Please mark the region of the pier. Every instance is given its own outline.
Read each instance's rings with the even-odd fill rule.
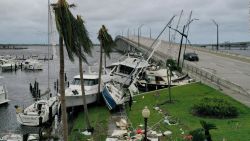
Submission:
[[[242,103],[250,107],[250,90],[249,86],[250,82],[250,72],[249,74],[250,66],[250,57],[248,57],[222,51],[218,51],[200,47],[187,46],[186,52],[196,52],[200,59],[198,62],[182,61],[184,46],[183,47],[180,60],[180,63],[184,71],[197,80],[207,84],[219,90],[223,91],[228,95],[232,97]],[[138,37],[134,36],[128,38],[121,36],[117,36],[116,41],[117,47],[118,45],[118,50],[125,52],[134,51],[142,51],[144,54],[151,51],[150,45],[153,43],[153,39],[143,37],[139,37],[140,41],[138,44]],[[166,41],[161,41],[160,45],[154,54],[154,58],[165,62],[167,58],[177,59],[179,48],[179,44],[174,43],[170,43]]]

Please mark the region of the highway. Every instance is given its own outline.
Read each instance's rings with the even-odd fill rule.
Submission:
[[[221,55],[220,53],[211,53],[207,51],[200,50],[196,48],[191,47],[187,47],[186,53],[187,52],[195,52],[197,53],[199,57],[199,61],[197,62],[185,61],[185,63],[189,64],[206,71],[211,73],[216,76],[223,79],[235,84],[241,87],[250,94],[250,59],[249,57],[249,61],[241,61],[240,59],[236,59],[232,57],[228,56]],[[171,56],[176,59],[178,55],[179,48],[178,44],[171,45],[171,48],[168,42],[164,41],[156,43],[157,47],[158,45],[157,53],[163,54],[166,56]],[[140,37],[140,46],[148,47],[152,44],[153,40],[153,39],[146,38],[144,37]],[[131,37],[128,39],[134,42],[138,42],[138,37],[133,36],[135,37]],[[248,95],[249,97],[249,101],[245,101],[246,104],[250,106],[250,95]],[[180,59],[182,62],[182,56],[184,55],[181,55],[181,59]],[[183,52],[184,48],[184,46],[182,50]]]

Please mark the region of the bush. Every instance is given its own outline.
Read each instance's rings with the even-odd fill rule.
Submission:
[[[170,69],[171,71],[175,71],[182,72],[182,68],[178,66],[177,65],[176,61],[172,59],[167,59],[166,64],[168,67],[170,65],[171,66]]]
[[[237,108],[227,101],[223,99],[213,98],[203,98],[199,103],[194,105],[192,108],[192,112],[196,115],[200,116],[204,116],[220,118],[230,118],[237,117],[239,113],[238,112]]]
[[[203,129],[199,128],[199,129],[194,130],[190,132],[190,136],[191,134],[193,138],[192,137],[192,141],[204,141],[205,140],[205,136],[203,132]]]

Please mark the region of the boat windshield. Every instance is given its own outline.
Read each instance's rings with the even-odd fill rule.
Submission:
[[[119,73],[128,74],[128,75],[132,73],[131,72],[135,69],[127,66],[121,65],[120,64]]]
[[[84,85],[87,86],[97,85],[98,83],[98,79],[84,79]],[[80,85],[81,83],[79,78],[75,78],[72,83],[72,85]]]

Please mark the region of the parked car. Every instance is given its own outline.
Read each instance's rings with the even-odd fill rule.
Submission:
[[[195,53],[185,53],[184,55],[184,59],[190,61],[199,61],[199,58],[197,54]]]

